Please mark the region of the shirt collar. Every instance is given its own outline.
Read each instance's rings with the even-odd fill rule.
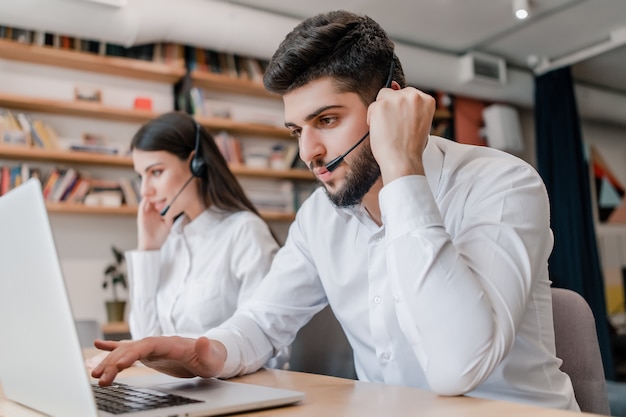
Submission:
[[[201,234],[211,229],[230,213],[212,207],[210,207],[205,210],[196,218],[192,221],[184,214],[177,219],[172,226],[172,233],[176,235],[188,235],[186,236]]]

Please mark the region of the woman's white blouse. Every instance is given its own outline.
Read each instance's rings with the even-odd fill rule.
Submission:
[[[135,250],[126,252],[129,280],[130,303],[129,324],[133,339],[159,335],[177,335],[187,337],[198,337],[211,328],[217,326],[231,316],[239,306],[249,300],[269,268],[278,246],[265,222],[253,213],[246,211],[227,213],[209,208],[190,223],[186,216],[181,216],[173,225],[170,233],[160,250],[144,251]]]

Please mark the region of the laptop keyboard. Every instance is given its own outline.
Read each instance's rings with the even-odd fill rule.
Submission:
[[[106,387],[101,387],[96,384],[92,384],[98,409],[114,414],[121,414],[155,409],[202,402],[194,399],[160,391],[148,388],[134,387],[119,383]]]

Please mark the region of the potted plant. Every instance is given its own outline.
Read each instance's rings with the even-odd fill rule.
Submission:
[[[109,322],[117,322],[124,321],[124,313],[126,301],[119,298],[118,291],[118,286],[121,286],[126,289],[127,288],[126,271],[124,265],[125,259],[123,253],[114,246],[111,247],[114,257],[114,262],[108,265],[104,271],[104,279],[102,285],[103,289],[112,288],[113,299],[106,302],[107,317]]]

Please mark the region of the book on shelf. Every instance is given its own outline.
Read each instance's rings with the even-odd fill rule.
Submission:
[[[0,196],[11,189],[16,187],[29,178],[41,178],[40,170],[37,168],[32,168],[26,163],[13,166],[0,166]]]
[[[19,120],[23,118],[23,114],[14,115],[10,110],[0,109],[0,143],[15,145],[29,146],[31,142],[30,125],[23,125]]]
[[[192,110],[191,114],[194,116],[204,116],[205,112],[204,101],[205,101],[204,94],[204,90],[200,88],[196,87],[192,87],[189,91],[191,106]]]
[[[85,197],[83,202],[86,206],[95,207],[105,207],[118,208],[122,206],[123,197],[121,190],[109,190],[107,191],[90,191]]]
[[[207,51],[206,57],[208,61],[208,63],[207,61],[209,71],[216,74],[221,74],[222,72],[221,65],[220,67],[219,55],[216,51],[208,50]]]
[[[244,57],[244,61],[248,74],[250,80],[254,82],[258,82],[259,84],[263,84],[263,74],[264,74],[262,66],[258,60],[250,57]]]
[[[294,168],[297,163],[300,159],[299,154],[299,148],[297,143],[289,143],[285,145],[284,151],[283,162],[284,169],[290,169]]]
[[[125,204],[130,207],[137,207],[139,199],[136,191],[133,185],[131,180],[127,178],[122,178],[119,180],[119,184],[122,191],[124,203]]]
[[[63,201],[67,196],[71,190],[75,185],[79,177],[78,173],[74,168],[70,168],[59,170],[59,176],[55,180],[55,181],[50,192],[46,198],[46,200],[50,202],[57,203]]]
[[[11,36],[11,39],[17,42],[28,44],[32,43],[33,37],[33,31],[19,28],[13,28]]]
[[[41,120],[31,120],[32,126],[32,133],[37,136],[34,138],[34,142],[37,146],[48,149],[59,149],[60,145],[56,131],[47,123]]]
[[[123,191],[118,180],[99,179],[91,179],[89,190],[83,201],[84,204],[90,206],[117,207],[121,207],[123,202]]]
[[[224,131],[220,131],[214,136],[214,140],[218,148],[226,161],[231,164],[239,165],[244,163],[244,158],[240,141],[228,132]]]
[[[254,206],[259,210],[265,210],[286,213],[295,213],[294,200],[294,182],[286,180],[262,180],[242,178],[239,181],[246,194]]]
[[[105,136],[101,134],[97,133],[84,132],[80,141],[80,143],[71,143],[68,148],[70,151],[75,151],[104,154],[112,155],[116,155],[120,152],[118,148],[109,144]]]
[[[0,167],[0,196],[4,195],[4,194],[10,190],[10,168],[7,166],[4,166]]]
[[[57,182],[63,174],[63,169],[59,168],[53,168],[46,177],[43,183],[43,189],[42,193],[43,193],[44,200],[49,201]]]
[[[109,146],[104,145],[92,144],[73,144],[68,147],[72,151],[76,151],[93,153],[113,155],[116,155],[120,152],[117,148]]]
[[[69,203],[82,203],[89,190],[91,186],[90,179],[79,176],[76,182],[72,188],[63,196],[62,200]]]

